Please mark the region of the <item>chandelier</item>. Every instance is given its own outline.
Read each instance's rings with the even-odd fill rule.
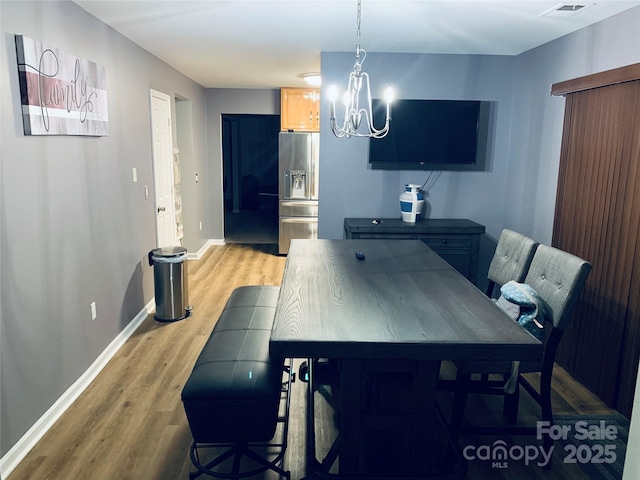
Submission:
[[[375,128],[373,115],[371,94],[368,74],[361,69],[366,57],[366,51],[360,47],[361,4],[361,0],[357,0],[357,33],[356,60],[352,71],[349,76],[347,91],[343,95],[345,109],[344,120],[341,126],[337,125],[336,118],[336,100],[338,96],[337,88],[333,85],[328,92],[331,104],[330,113],[330,120],[331,130],[337,138],[348,137],[359,137],[382,138],[388,133],[391,119],[391,102],[393,98],[393,90],[389,87],[385,90],[386,114],[384,126],[379,129]],[[358,130],[362,127],[362,132]]]

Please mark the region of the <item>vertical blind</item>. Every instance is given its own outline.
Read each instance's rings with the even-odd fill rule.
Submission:
[[[577,379],[609,405],[629,417],[631,412],[640,350],[640,83],[637,79],[566,93],[566,105],[552,245],[590,261],[593,267],[580,303],[560,345],[557,361]],[[640,72],[637,66],[632,72]]]

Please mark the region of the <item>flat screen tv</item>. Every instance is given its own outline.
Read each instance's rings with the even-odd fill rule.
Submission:
[[[383,139],[370,139],[369,148],[369,162],[372,169],[403,170],[432,170],[483,171],[486,165],[487,143],[490,102],[459,100],[413,100],[401,99],[393,101],[391,109],[391,121],[389,133]],[[386,106],[383,100],[373,99],[374,126],[383,125]]]

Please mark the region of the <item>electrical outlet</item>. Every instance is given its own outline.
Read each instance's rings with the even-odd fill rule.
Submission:
[[[96,307],[96,302],[92,302],[90,305],[91,313],[91,320],[95,320],[97,316]]]

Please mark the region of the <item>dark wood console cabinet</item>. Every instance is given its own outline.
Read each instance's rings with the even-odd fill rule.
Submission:
[[[398,218],[390,218],[380,219],[378,224],[373,223],[373,218],[344,218],[344,234],[346,239],[418,239],[425,243],[457,270],[472,282],[477,285],[480,235],[486,231],[484,226],[466,219],[423,219],[413,223],[407,223]]]

